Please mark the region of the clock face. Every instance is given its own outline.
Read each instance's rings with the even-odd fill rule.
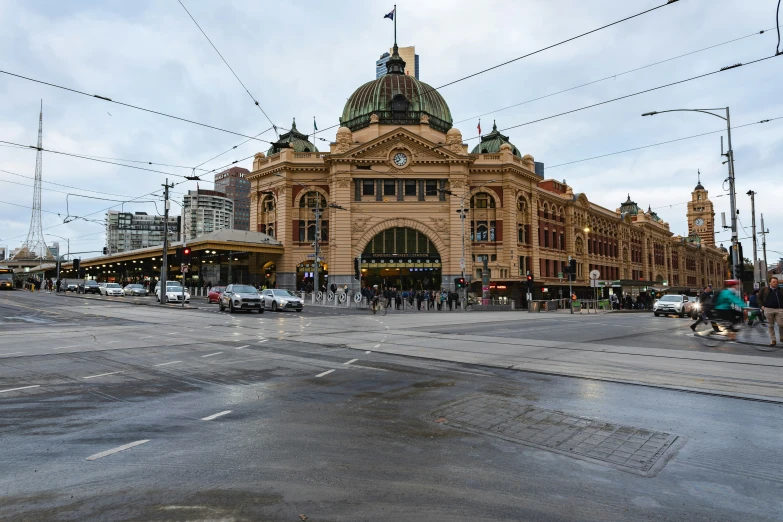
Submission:
[[[393,161],[396,166],[401,167],[402,167],[406,165],[408,160],[407,156],[404,153],[400,152],[396,154],[395,154],[393,158]]]
[[[698,226],[703,226],[704,224],[704,219],[700,218],[697,218],[694,222],[695,225]]]

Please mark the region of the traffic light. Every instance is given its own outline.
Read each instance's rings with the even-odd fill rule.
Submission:
[[[465,279],[460,277],[461,278],[455,278],[454,281],[455,287],[456,289],[460,289],[465,288]]]
[[[78,259],[73,259],[73,270],[77,272],[77,275],[80,269],[80,259],[76,258]]]
[[[573,281],[577,280],[576,279],[577,269],[577,263],[575,259],[571,259],[569,262],[569,278]]]
[[[361,280],[360,259],[361,258],[355,258],[354,261],[354,278],[357,280]]]
[[[526,277],[526,280],[527,288],[531,290],[533,289],[534,281],[534,276],[530,274],[529,273]]]
[[[185,247],[182,249],[182,253],[181,262],[187,265],[190,265],[191,250],[189,247]]]
[[[104,246],[102,251],[103,255],[107,255],[108,253],[108,249],[109,248],[105,247]]]

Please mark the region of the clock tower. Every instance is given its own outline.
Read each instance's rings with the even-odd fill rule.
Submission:
[[[698,235],[704,245],[715,247],[715,237],[714,214],[713,204],[708,197],[708,191],[701,185],[699,172],[699,180],[697,185],[692,193],[692,200],[688,204],[688,209],[687,214],[689,235]]]

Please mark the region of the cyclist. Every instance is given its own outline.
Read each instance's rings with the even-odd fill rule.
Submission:
[[[374,285],[372,290],[371,291],[372,297],[371,306],[373,313],[374,314],[375,314],[378,307],[379,301],[381,294],[379,290],[378,285]]]
[[[739,280],[725,280],[725,288],[720,292],[715,300],[713,308],[716,317],[726,321],[731,321],[731,326],[728,335],[730,340],[736,340],[737,325],[742,322],[742,309],[746,307],[744,302],[737,293],[739,285]]]

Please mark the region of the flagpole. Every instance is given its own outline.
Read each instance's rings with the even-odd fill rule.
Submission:
[[[396,3],[394,6],[394,15],[393,19],[394,23],[394,42],[395,46],[397,45],[396,32],[397,18],[396,7]]]

